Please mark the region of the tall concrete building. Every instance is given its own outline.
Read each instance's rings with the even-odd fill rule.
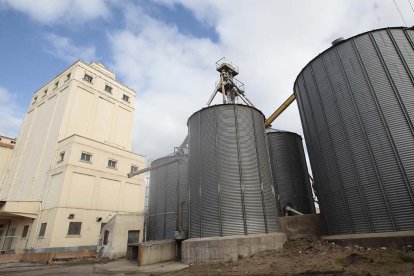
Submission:
[[[125,237],[125,249],[129,232],[142,241],[145,188],[143,175],[128,179],[126,173],[144,167],[145,161],[143,156],[131,152],[133,119],[134,118],[135,92],[117,81],[114,74],[99,63],[87,64],[81,61],[77,61],[34,93],[21,128],[7,174],[0,186],[0,250],[14,249],[18,252],[30,250],[34,252],[68,250],[95,249],[102,226],[118,215],[127,216],[132,220],[127,229],[122,230],[121,236]]]
[[[16,139],[14,138],[9,137],[1,135],[0,136],[0,184],[3,182],[8,170],[10,166],[11,161],[14,148],[16,143]]]

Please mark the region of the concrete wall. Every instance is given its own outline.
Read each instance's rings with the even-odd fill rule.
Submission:
[[[199,238],[189,239],[182,242],[182,262],[186,264],[205,262],[218,262],[230,260],[236,260],[242,257],[247,257],[258,252],[269,250],[276,250],[282,248],[287,238],[284,233],[271,233],[267,234],[240,235],[221,237]]]
[[[175,240],[162,240],[158,241],[152,241],[139,244],[138,255],[138,265],[142,266],[157,263],[171,261],[175,260],[176,254],[176,244]]]
[[[306,214],[308,215],[289,216],[279,217],[279,222],[281,226],[281,230],[287,235],[288,239],[294,239],[312,236],[319,236],[323,234],[323,230],[320,219],[320,214]]]

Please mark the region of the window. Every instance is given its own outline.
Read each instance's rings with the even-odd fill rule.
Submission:
[[[23,229],[22,236],[22,238],[26,238],[28,234],[29,226],[30,225],[25,225]]]
[[[9,143],[13,144],[16,144],[16,141],[12,141]]]
[[[36,95],[33,99],[33,103],[31,104],[35,104],[37,100],[38,97]]]
[[[110,160],[112,159],[108,160],[108,168],[114,168],[115,170],[117,163],[117,161],[115,160]]]
[[[103,241],[103,245],[107,245],[109,240],[109,235],[110,231],[106,230],[105,229]]]
[[[39,238],[43,238],[45,235],[47,224],[48,223],[41,223],[39,234]]]
[[[87,74],[85,74],[83,80],[84,80],[88,82],[92,83],[92,81],[93,77]]]
[[[82,152],[81,157],[81,161],[91,162],[91,159],[92,155],[88,153]]]
[[[44,98],[47,94],[47,90],[48,89],[44,90],[42,98],[43,96]]]
[[[127,102],[129,102],[129,96],[128,96],[124,94],[123,93],[123,98],[122,99]]]
[[[105,91],[109,93],[112,93],[112,87],[108,85],[105,85]]]
[[[66,75],[67,79],[65,80],[69,80],[71,76],[71,73],[69,73]]]
[[[128,237],[127,244],[138,244],[139,242],[139,235],[140,231],[138,230],[128,230]]]
[[[71,214],[73,213],[69,214],[68,219],[74,219],[75,215],[76,214]]]
[[[131,166],[131,173],[138,171],[138,166],[132,165]]]
[[[82,222],[70,222],[69,225],[68,231],[68,235],[80,235],[81,231]]]
[[[55,81],[54,88],[55,89],[57,89],[59,84],[59,81],[57,81],[56,83]]]
[[[59,159],[58,163],[64,161],[65,152],[61,152],[59,155]]]

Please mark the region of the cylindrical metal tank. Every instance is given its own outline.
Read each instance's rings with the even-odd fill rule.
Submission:
[[[207,107],[193,114],[188,120],[189,134],[189,178],[190,200],[190,227],[189,234],[191,238],[274,232],[278,230],[276,219],[277,213],[271,174],[270,161],[265,134],[263,114],[258,110],[249,106],[234,104],[226,104]]]
[[[360,34],[354,37],[338,42],[311,61],[301,72],[295,82],[294,88],[298,104],[322,215],[329,234],[339,234],[414,230],[414,123],[414,30],[405,28],[384,28]]]
[[[273,180],[278,206],[279,216],[283,216],[283,208],[287,205],[304,214],[311,214],[315,213],[315,207],[313,201],[313,196],[305,157],[302,142],[302,137],[296,133],[272,129],[267,129],[267,138],[272,168]]]
[[[148,216],[148,240],[152,240],[175,239],[175,230],[185,234],[188,230],[188,159],[185,155],[181,155],[180,161],[160,167],[151,171],[150,174],[149,195]],[[177,156],[168,156],[154,160],[151,164],[153,167],[177,158]]]

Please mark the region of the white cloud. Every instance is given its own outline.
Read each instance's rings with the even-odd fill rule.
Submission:
[[[102,0],[40,0],[33,1],[21,0],[0,0],[0,7],[7,8],[11,8],[26,14],[30,16],[33,19],[43,24],[58,23],[65,23],[76,24],[85,21],[98,18],[105,18],[110,16],[110,10],[107,5],[106,1]]]
[[[82,59],[86,61],[96,60],[95,54],[96,50],[95,51],[95,46],[80,46],[75,44],[71,39],[67,37],[61,36],[51,33],[44,35],[45,40],[48,42],[45,50],[54,56],[63,60],[69,63],[71,63],[78,59]]]
[[[8,91],[8,90],[0,86],[0,134],[5,135],[11,137],[16,137],[20,128],[22,122],[23,114],[16,103],[16,96]]]
[[[153,0],[173,10],[179,4],[189,9],[200,22],[209,26],[217,32],[219,39],[217,43],[183,34],[175,25],[168,25],[159,20],[146,16],[140,9],[130,5],[125,8],[126,27],[111,34],[115,71],[122,76],[125,81],[137,91],[137,103],[134,148],[154,158],[166,154],[179,144],[186,133],[186,124],[188,116],[204,106],[211,92],[218,75],[214,67],[214,62],[225,55],[240,67],[239,79],[245,83],[247,95],[267,117],[292,93],[293,84],[298,73],[315,56],[330,46],[331,41],[340,36],[348,37],[371,29],[389,26],[402,25],[402,21],[392,1],[329,1],[325,0],[311,1],[259,1],[253,5],[251,1],[173,0]],[[302,129],[296,104],[293,104],[273,125],[278,128],[296,132],[302,135]],[[414,18],[412,13],[408,13],[402,1],[397,1],[406,14],[406,20]]]

